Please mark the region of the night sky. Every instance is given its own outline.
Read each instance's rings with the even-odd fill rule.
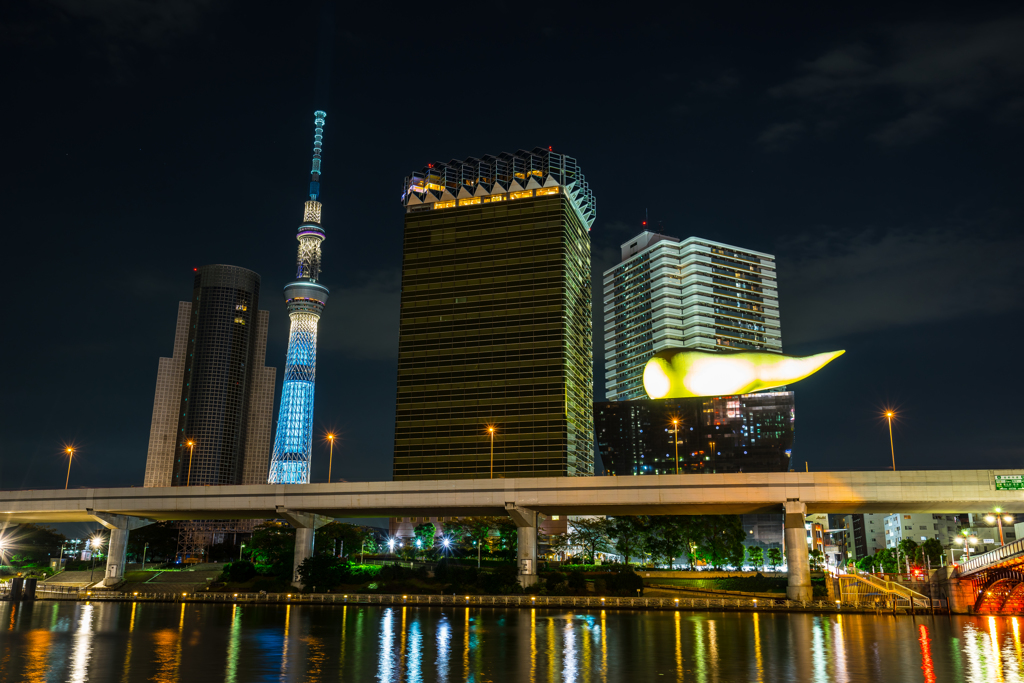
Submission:
[[[601,339],[600,273],[618,262],[619,246],[639,232],[646,212],[654,229],[682,238],[695,235],[777,255],[784,351],[797,355],[844,348],[847,354],[797,386],[795,462],[814,470],[885,469],[891,457],[882,408],[896,407],[895,446],[898,469],[1022,467],[1020,387],[1024,256],[1024,15],[1018,2],[861,6],[707,3],[659,9],[623,4],[579,7],[495,2],[427,5],[53,0],[0,6],[1,116],[0,197],[6,307],[2,330],[3,386],[0,425],[0,488],[49,488],[64,483],[63,443],[79,447],[70,486],[142,485],[158,359],[171,353],[178,300],[190,300],[194,266],[219,262],[251,268],[262,275],[261,308],[271,311],[267,364],[276,366],[279,398],[289,328],[280,288],[294,276],[296,234],[307,189],[315,108],[326,109],[322,187],[326,239],[322,280],[332,291],[319,334],[316,425],[342,433],[333,472],[352,481],[391,478],[403,212],[399,202],[403,176],[427,163],[549,145],[578,159],[598,201],[593,247],[595,339]],[[315,445],[313,481],[326,480],[326,445]],[[603,348],[595,349],[596,399],[603,400]]]

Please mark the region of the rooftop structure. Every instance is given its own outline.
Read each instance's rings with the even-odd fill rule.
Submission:
[[[408,211],[435,210],[496,203],[556,194],[559,187],[589,232],[596,216],[596,202],[575,159],[549,149],[538,147],[529,152],[522,150],[512,153],[432,163],[406,177],[403,184],[402,201]]]
[[[269,478],[270,484],[309,484],[313,422],[317,326],[328,297],[328,289],[318,282],[321,264],[321,244],[326,236],[321,224],[322,207],[319,201],[322,139],[326,112],[316,110],[314,144],[309,198],[305,203],[303,221],[298,230],[298,259],[296,280],[286,285],[284,291],[287,309],[291,323],[280,409]]]

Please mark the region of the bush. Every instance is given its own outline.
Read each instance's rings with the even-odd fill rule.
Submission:
[[[256,567],[250,561],[235,561],[224,566],[220,580],[226,582],[239,583],[243,583],[255,577],[257,573]]]
[[[644,587],[643,578],[630,569],[626,569],[617,571],[606,578],[605,582],[608,590],[618,595],[632,596],[637,594],[638,588],[641,595]]]
[[[569,589],[578,593],[586,591],[586,579],[582,572],[578,571],[573,571],[569,574],[567,583]]]

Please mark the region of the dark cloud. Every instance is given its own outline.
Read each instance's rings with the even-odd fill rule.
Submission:
[[[769,90],[774,97],[804,100],[818,104],[826,111],[852,107],[851,116],[858,113],[877,119],[870,137],[880,143],[889,145],[914,143],[942,129],[959,113],[990,107],[998,107],[1024,90],[1024,17],[1018,16],[972,24],[928,23],[910,24],[874,32],[871,40],[854,42],[833,48],[801,67],[802,75]]]
[[[802,135],[806,128],[803,122],[799,121],[793,121],[789,122],[772,124],[761,133],[756,141],[767,150],[772,151],[784,149],[796,140]]]
[[[869,333],[892,328],[947,321],[978,314],[1010,314],[1024,306],[1024,294],[1019,285],[1019,266],[1011,259],[996,258],[998,254],[1021,253],[1024,248],[1024,236],[991,237],[947,230],[936,230],[921,232],[867,230],[853,234],[834,232],[804,236],[778,247],[778,253],[784,341],[788,345],[838,338],[852,333]]]

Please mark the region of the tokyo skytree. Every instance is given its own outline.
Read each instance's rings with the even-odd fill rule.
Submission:
[[[328,289],[318,282],[321,262],[321,244],[326,237],[321,222],[322,204],[318,201],[323,129],[326,113],[316,110],[314,144],[309,198],[305,203],[303,223],[298,228],[298,263],[296,280],[286,285],[284,289],[286,304],[291,324],[280,410],[269,475],[269,484],[309,484],[314,401],[317,325],[328,298]]]

